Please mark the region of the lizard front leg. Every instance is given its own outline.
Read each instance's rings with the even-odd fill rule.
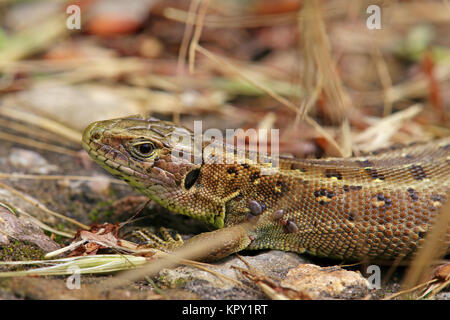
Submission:
[[[207,261],[213,261],[218,260],[239,251],[243,250],[249,246],[252,241],[251,236],[249,236],[249,230],[250,226],[247,222],[243,224],[237,225],[199,234],[187,240],[184,245],[177,249],[175,253],[183,251],[192,251],[192,259],[199,259]]]
[[[249,246],[252,241],[249,235],[249,223],[219,229],[209,232],[205,232],[195,236],[185,241],[177,234],[175,238],[171,237],[166,229],[162,228],[162,237],[159,237],[153,233],[142,229],[132,233],[148,242],[140,246],[140,248],[154,248],[169,252],[185,254],[188,251],[189,258],[196,260],[215,261],[244,249]]]

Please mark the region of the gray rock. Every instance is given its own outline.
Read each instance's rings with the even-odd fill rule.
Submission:
[[[48,252],[56,250],[60,248],[60,246],[43,233],[39,226],[30,220],[24,217],[18,217],[8,209],[6,207],[0,206],[0,245],[8,245],[11,240],[16,240],[34,244],[44,251]]]
[[[159,274],[159,283],[163,286],[173,288],[183,288],[197,295],[203,299],[262,299],[267,298],[262,291],[241,274],[241,272],[232,268],[233,266],[245,269],[248,269],[245,263],[235,256],[231,256],[224,260],[211,265],[210,269],[229,278],[240,281],[246,285],[246,287],[239,286],[234,282],[219,277],[209,272],[188,266],[182,266],[172,269],[163,269]],[[263,252],[253,256],[242,256],[251,266],[266,276],[275,279],[283,279],[289,270],[301,264],[310,262],[299,255],[294,253],[272,250],[267,252]],[[254,290],[249,290],[249,286]]]
[[[369,292],[369,283],[359,272],[349,271],[336,266],[326,267],[322,267],[311,264],[303,264],[289,271],[286,277],[280,284],[285,288],[289,288],[298,292],[305,293],[313,299],[345,299],[364,298]]]
[[[49,164],[46,159],[36,152],[29,150],[14,148],[9,155],[8,160],[11,165],[19,169],[23,169],[30,173],[41,174],[48,174],[59,170],[58,166]]]

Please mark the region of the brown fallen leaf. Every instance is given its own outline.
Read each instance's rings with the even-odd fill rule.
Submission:
[[[95,255],[99,249],[104,249],[110,247],[117,246],[119,243],[118,234],[119,224],[117,223],[115,224],[105,223],[101,225],[99,224],[93,224],[89,230],[79,230],[72,241],[72,243],[77,242],[81,240],[86,240],[82,244],[78,246],[67,255],[70,257],[84,255]]]

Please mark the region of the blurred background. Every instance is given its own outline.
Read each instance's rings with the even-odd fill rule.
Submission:
[[[11,141],[11,135],[24,135],[33,140],[79,148],[80,131],[92,121],[140,113],[176,121],[192,127],[192,119],[204,119],[204,128],[281,128],[281,152],[300,156],[346,156],[361,150],[367,151],[397,142],[428,139],[448,134],[446,118],[450,101],[449,87],[450,69],[450,4],[446,1],[350,1],[249,0],[245,1],[187,0],[88,0],[84,1],[0,1],[0,139]],[[43,131],[54,133],[47,136]]]
[[[279,153],[301,157],[348,156],[411,141],[428,140],[449,135],[450,81],[450,3],[446,0],[407,1],[287,0],[155,0],[17,1],[0,0],[0,221],[14,221],[7,226],[16,243],[0,232],[0,260],[42,259],[42,253],[30,250],[37,247],[46,252],[54,250],[60,244],[68,244],[79,224],[125,221],[143,208],[148,199],[132,191],[130,187],[114,179],[93,163],[81,148],[81,135],[84,128],[93,121],[137,114],[171,120],[191,128],[194,120],[203,120],[203,128],[246,128],[280,129]],[[182,216],[175,217],[155,204],[149,204],[140,217],[142,225],[173,227],[182,233],[194,234],[206,230],[203,224]],[[16,283],[16,290],[27,288],[29,297],[53,299],[56,295],[32,292],[34,287]],[[32,221],[45,231],[45,236],[26,225],[24,221]],[[9,290],[0,292],[0,297],[10,298]],[[12,219],[12,212],[21,217]]]

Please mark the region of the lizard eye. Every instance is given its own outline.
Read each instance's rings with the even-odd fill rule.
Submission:
[[[143,157],[150,157],[154,152],[154,145],[151,143],[145,142],[147,143],[142,143],[134,145],[135,152],[139,155]]]

